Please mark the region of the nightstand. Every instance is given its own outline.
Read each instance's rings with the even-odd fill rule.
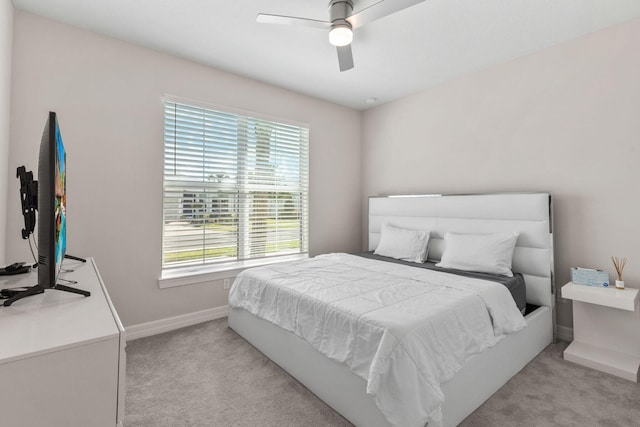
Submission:
[[[621,289],[578,285],[569,282],[561,288],[561,297],[573,300],[573,328],[574,340],[564,352],[564,359],[633,381],[638,383],[638,374],[640,366],[640,312],[638,308],[639,290],[631,288]]]

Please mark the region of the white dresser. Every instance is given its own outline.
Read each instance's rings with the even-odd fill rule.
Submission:
[[[126,361],[125,351],[126,339],[123,327],[114,308],[93,260],[89,258],[86,263],[65,260],[64,267],[75,271],[61,274],[61,278],[78,282],[69,286],[92,292],[90,297],[54,290],[22,299],[8,307],[0,306],[0,425],[16,427],[107,427],[122,426],[124,411]],[[0,288],[5,288],[34,285],[37,280],[36,272],[17,276],[0,276]]]

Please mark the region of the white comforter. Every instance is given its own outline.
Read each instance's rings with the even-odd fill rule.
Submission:
[[[367,392],[375,397],[376,404],[392,425],[406,427],[440,424],[443,396],[440,385],[450,379],[464,364],[467,357],[494,345],[505,335],[524,328],[526,323],[507,289],[501,284],[344,254],[329,254],[302,261],[270,265],[246,270],[238,276],[230,292],[229,306],[246,310],[260,318],[270,321],[306,340],[316,349],[330,358],[342,363],[367,382]]]

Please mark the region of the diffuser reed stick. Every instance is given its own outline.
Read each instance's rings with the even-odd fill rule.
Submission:
[[[620,258],[614,257],[612,255],[612,260],[617,273],[618,280],[623,280],[622,277],[622,273],[628,259],[624,258]]]
[[[625,258],[621,258],[613,257],[612,255],[612,261],[616,270],[617,274],[616,287],[620,289],[624,289],[624,282],[622,276],[623,271],[627,261],[626,256]]]

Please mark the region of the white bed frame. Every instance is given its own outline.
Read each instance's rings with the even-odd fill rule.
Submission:
[[[429,259],[439,259],[442,253],[442,235],[446,232],[486,233],[504,231],[516,231],[520,233],[514,253],[513,270],[524,274],[527,291],[527,303],[541,306],[525,317],[528,325],[524,330],[508,336],[493,347],[470,358],[462,369],[449,381],[441,385],[446,399],[443,408],[444,426],[455,426],[468,416],[554,340],[554,305],[552,211],[551,196],[547,193],[503,194],[442,196],[438,195],[373,197],[369,199],[369,249],[374,250],[378,243],[381,223],[388,222],[401,227],[430,230],[432,241],[429,251]],[[388,427],[389,423],[376,406],[372,397],[366,394],[366,382],[342,365],[327,358],[302,339],[241,309],[229,308],[229,326],[356,426],[369,427]]]

